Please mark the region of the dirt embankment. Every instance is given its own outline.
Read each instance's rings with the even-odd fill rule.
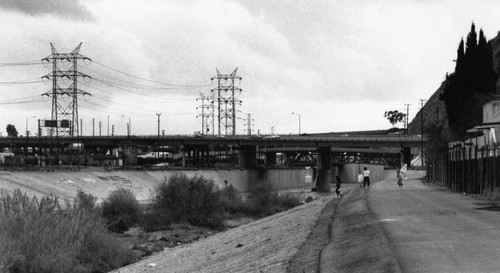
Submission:
[[[317,255],[313,255],[300,261],[297,253],[306,253],[304,247],[325,208],[333,201],[338,200],[333,194],[320,194],[314,193],[318,199],[287,211],[270,216],[242,226],[209,237],[191,244],[165,250],[135,264],[113,271],[122,273],[133,272],[244,272],[303,272],[303,270],[293,270],[299,268],[297,264],[303,265],[316,271]],[[320,249],[313,250],[318,254]]]

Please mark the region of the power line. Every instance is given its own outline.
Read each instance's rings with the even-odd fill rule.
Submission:
[[[28,80],[24,80],[8,81],[2,81],[0,82],[0,86],[17,85],[30,84],[37,83],[41,83],[44,81],[39,79],[35,80],[31,79],[26,79]]]
[[[95,70],[94,70],[87,67],[84,69],[86,69],[92,72],[100,75],[109,79],[114,80],[112,81],[107,81],[103,79],[100,80],[100,81],[114,84],[120,86],[132,88],[143,89],[164,90],[169,90],[188,89],[211,86],[210,85],[210,84],[201,85],[183,86],[175,86],[163,87],[148,85],[140,84],[127,81],[126,80],[115,77],[113,77]],[[93,77],[94,80],[97,77]]]
[[[154,100],[155,101],[161,100],[164,102],[172,103],[172,99],[174,101],[191,101],[194,99],[182,98],[167,98],[156,96],[149,95],[138,92],[114,86],[109,84],[103,83],[103,84],[113,88],[115,88],[134,94],[149,98]],[[86,83],[82,83],[86,86],[100,92],[105,93],[107,93],[114,92],[110,90],[106,91],[103,90]],[[96,81],[100,82],[97,78]],[[133,101],[137,102],[137,99]],[[116,95],[120,95],[122,94],[118,94]]]
[[[161,97],[149,95],[142,93],[141,92],[128,89],[118,86],[112,83],[107,82],[99,79],[93,79],[97,82],[99,82],[110,87],[111,87],[127,92],[142,96],[147,97],[158,99],[166,99]],[[191,100],[190,98],[189,100]]]
[[[37,99],[38,100],[21,101],[17,102],[0,102],[0,105],[6,105],[23,104],[33,103],[37,103],[41,102]]]
[[[197,88],[202,86],[198,85],[202,83],[209,82],[207,81],[209,80],[198,83],[187,85],[176,84],[163,82],[159,81],[156,81],[144,78],[130,74],[131,73],[123,72],[121,71],[101,63],[96,61],[93,61],[93,62],[106,68],[121,74],[134,78],[150,82],[164,85],[171,86],[180,87],[184,87]]]
[[[0,67],[7,66],[22,66],[35,65],[39,65],[43,63],[39,60],[34,60],[32,61],[16,62],[4,63],[0,63]]]

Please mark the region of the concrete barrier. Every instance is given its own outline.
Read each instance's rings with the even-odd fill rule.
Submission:
[[[156,186],[173,176],[183,173],[189,176],[200,175],[208,179],[213,179],[218,186],[222,187],[226,185],[233,185],[240,192],[248,192],[255,183],[270,183],[274,190],[300,189],[305,188],[310,189],[313,183],[306,183],[306,176],[311,175],[312,169],[260,169],[250,170],[228,169],[194,170],[139,171],[125,171],[121,170],[105,171],[101,168],[88,168],[81,171],[59,171],[54,172],[38,171],[22,172],[0,171],[0,195],[11,194],[16,189],[20,189],[29,195],[42,196],[53,195],[63,199],[74,199],[78,190],[92,194],[100,200],[106,198],[109,192],[121,187],[132,190],[140,202],[146,202],[152,198]]]

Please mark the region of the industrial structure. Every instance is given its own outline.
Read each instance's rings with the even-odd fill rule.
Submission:
[[[90,94],[78,88],[78,78],[89,78],[91,77],[78,71],[78,60],[85,60],[90,61],[90,59],[84,56],[79,53],[82,42],[70,53],[59,53],[51,42],[51,55],[41,60],[52,65],[52,72],[42,77],[42,79],[52,80],[52,89],[42,95],[52,97],[52,108],[50,120],[44,120],[42,124],[39,124],[39,128],[45,128],[48,136],[79,136],[78,95],[90,95]],[[64,62],[69,63],[69,68],[65,69],[66,65],[62,66]],[[69,80],[69,83],[66,83],[65,79]],[[39,129],[39,134],[43,132]]]
[[[217,122],[218,128],[217,135],[236,135],[236,112],[237,114],[236,105],[243,103],[242,101],[236,98],[235,93],[243,90],[235,85],[237,80],[241,81],[243,79],[236,75],[238,68],[236,68],[231,74],[221,74],[217,68],[217,75],[210,80],[217,80],[217,87],[211,90],[214,94],[217,112]]]

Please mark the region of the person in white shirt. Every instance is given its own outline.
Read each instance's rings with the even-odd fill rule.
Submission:
[[[362,188],[363,184],[364,177],[361,171],[359,171],[358,178],[359,188]]]
[[[370,169],[369,171],[365,165],[363,172],[363,187],[367,187],[366,186],[370,187]]]

